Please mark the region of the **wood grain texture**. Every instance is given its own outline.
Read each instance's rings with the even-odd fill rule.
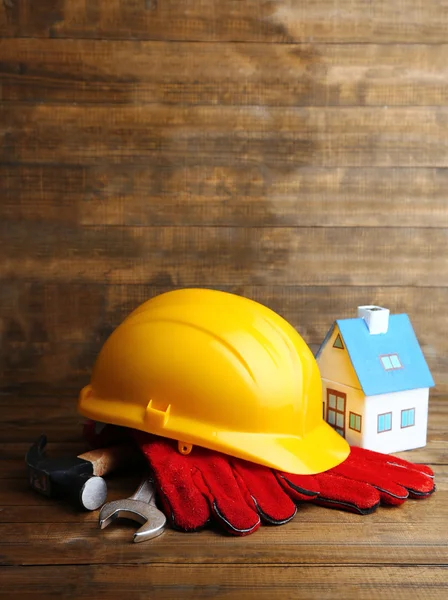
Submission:
[[[7,224],[1,223],[0,234],[4,241],[3,260],[0,266],[0,276],[6,279],[20,278],[27,281],[37,281],[138,284],[168,282],[177,287],[220,285],[347,285],[368,286],[373,280],[377,286],[445,286],[448,279],[448,266],[445,253],[448,241],[448,229],[373,228],[207,227],[69,227],[58,228],[50,224],[34,225]]]
[[[429,528],[419,525],[394,523],[393,518],[387,523],[380,524],[354,518],[350,524],[344,522],[343,533],[341,523],[327,524],[322,527],[313,523],[307,523],[304,509],[302,519],[293,520],[285,529],[265,527],[258,537],[250,536],[240,539],[231,539],[212,531],[201,532],[195,544],[189,535],[168,530],[149,547],[132,543],[132,528],[126,531],[117,527],[103,532],[99,531],[98,523],[82,524],[81,519],[75,529],[72,523],[33,523],[24,523],[20,529],[26,543],[13,543],[17,538],[16,524],[0,524],[0,548],[5,566],[19,565],[78,564],[112,564],[117,561],[117,544],[120,563],[148,564],[153,563],[185,564],[186,556],[191,566],[199,564],[220,565],[262,565],[271,564],[279,568],[282,564],[302,565],[323,564],[358,565],[362,564],[383,565],[445,565],[448,557],[446,542],[436,527]],[[429,505],[414,507],[413,516],[418,519],[419,511],[429,510]],[[319,507],[310,506],[308,510],[319,510]],[[419,543],[411,546],[417,538]]]
[[[268,44],[181,42],[135,42],[94,40],[40,40],[26,38],[0,40],[2,95],[3,101],[18,101],[54,103],[153,103],[196,105],[314,106],[391,106],[398,105],[445,106],[448,95],[447,68],[448,46],[444,44],[432,45],[387,44]]]
[[[366,227],[448,227],[446,192],[448,188],[448,168],[352,168],[298,167],[286,171],[282,166],[267,168],[262,165],[229,166],[195,165],[158,167],[151,165],[98,165],[90,166],[68,165],[25,165],[19,164],[0,165],[0,183],[2,194],[0,217],[3,223],[18,222],[52,223],[56,226],[77,225],[228,226]]]
[[[162,600],[173,600],[180,592],[184,600],[208,599],[212,597],[218,600],[232,598],[270,600],[274,597],[291,600],[299,597],[304,600],[344,600],[348,598],[388,600],[393,596],[397,600],[406,600],[410,597],[420,600],[444,600],[448,589],[446,570],[442,567],[409,568],[384,566],[380,568],[364,567],[322,567],[286,565],[281,569],[270,566],[242,566],[228,567],[223,565],[199,566],[193,570],[188,566],[149,565],[120,566],[72,566],[47,568],[49,580],[44,578],[39,568],[28,568],[25,576],[21,568],[9,567],[4,569],[4,585],[13,598],[40,598],[35,591],[31,594],[30,589],[45,589],[45,593],[63,598],[77,598],[90,600],[92,586],[96,593],[96,598],[121,598],[130,592],[133,598],[158,598]]]
[[[214,165],[258,165],[267,168],[282,168],[287,173],[299,167],[448,167],[448,107],[372,107],[318,108],[214,106],[176,106],[156,105],[90,106],[87,111],[81,106],[19,104],[12,106],[8,103],[0,107],[0,122],[3,134],[0,163],[67,164],[121,164],[131,162],[135,165],[171,166]]]
[[[371,5],[361,0],[325,0],[310,4],[295,0],[229,0],[225,3],[218,0],[93,0],[86,2],[82,0],[39,0],[13,0],[11,8],[0,10],[0,36],[138,39],[204,41],[277,41],[287,43],[297,41],[411,43],[423,42],[436,43],[446,42],[446,30],[448,23],[448,5],[446,0],[400,0],[396,3],[379,0]]]

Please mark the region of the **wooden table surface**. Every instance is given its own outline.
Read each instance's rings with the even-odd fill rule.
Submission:
[[[448,400],[443,397],[430,399],[429,444],[423,449],[400,454],[409,459],[426,462],[434,468],[438,490],[431,498],[423,501],[409,501],[399,508],[380,508],[376,513],[364,517],[310,505],[301,505],[293,521],[285,526],[260,528],[256,533],[244,538],[228,537],[213,529],[191,534],[167,530],[157,539],[139,545],[132,542],[133,524],[119,521],[102,532],[98,527],[98,511],[81,513],[67,504],[44,497],[29,489],[24,464],[24,455],[31,442],[43,431],[49,436],[48,453],[53,455],[80,452],[85,448],[80,435],[80,418],[69,396],[39,397],[3,394],[0,399],[3,418],[1,426],[0,545],[0,598],[60,598],[130,598],[199,599],[257,598],[370,599],[446,599],[448,594]],[[138,474],[109,478],[109,500],[130,496],[138,480]]]
[[[381,600],[448,598],[448,342],[442,313],[448,302],[448,141],[448,0],[93,0],[0,0],[0,391],[0,598],[67,598],[263,599],[290,598]],[[52,454],[78,453],[84,450],[74,398],[89,378],[95,358],[107,336],[137,304],[166,290],[192,286],[222,288],[262,302],[286,317],[315,351],[335,319],[355,316],[357,305],[377,304],[409,315],[437,385],[430,403],[428,446],[405,456],[434,466],[438,490],[433,497],[363,517],[304,504],[291,524],[263,528],[245,539],[227,537],[214,530],[189,535],[167,530],[159,539],[139,545],[132,543],[133,526],[122,523],[100,532],[97,513],[83,513],[29,490],[24,464],[25,451],[45,431]],[[131,495],[139,476],[109,479],[110,500]],[[44,393],[48,386],[62,388],[62,393]]]

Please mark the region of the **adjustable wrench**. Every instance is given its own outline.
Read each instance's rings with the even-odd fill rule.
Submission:
[[[99,517],[99,525],[102,530],[118,518],[127,518],[135,521],[143,525],[133,534],[134,542],[140,542],[152,539],[158,536],[163,532],[166,521],[166,517],[156,506],[154,485],[150,477],[147,474],[142,480],[137,490],[131,497],[124,499],[107,503],[102,507]]]

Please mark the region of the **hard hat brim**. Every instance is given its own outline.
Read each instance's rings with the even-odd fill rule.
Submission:
[[[325,422],[323,422],[301,438],[283,435],[224,432],[218,434],[220,450],[238,457],[282,471],[295,474],[312,475],[326,471],[340,464],[348,457],[350,450],[349,443]],[[239,455],[238,448],[244,449]],[[230,450],[226,452],[227,445]]]
[[[348,457],[350,450],[349,443],[327,423],[322,421],[302,437],[282,434],[222,431],[218,431],[203,423],[190,422],[186,436],[184,421],[172,416],[165,425],[161,423],[157,430],[151,431],[145,421],[145,410],[140,406],[127,404],[125,414],[121,402],[94,398],[90,384],[82,390],[78,402],[79,413],[93,420],[133,428],[194,445],[200,446],[282,471],[295,474],[312,475],[326,471],[338,465]]]

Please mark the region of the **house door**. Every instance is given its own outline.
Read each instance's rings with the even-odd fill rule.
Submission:
[[[345,425],[346,403],[346,394],[332,389],[327,389],[327,422],[341,435],[345,438]]]

